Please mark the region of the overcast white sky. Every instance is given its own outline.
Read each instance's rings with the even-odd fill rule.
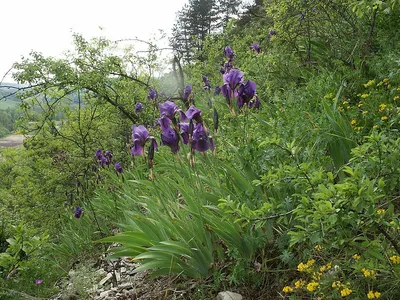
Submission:
[[[115,0],[111,1],[99,0],[2,0],[0,6],[0,81],[14,62],[20,60],[21,56],[27,56],[31,50],[41,52],[47,56],[58,56],[64,51],[72,48],[72,32],[80,33],[87,39],[99,36],[104,36],[112,40],[137,37],[146,40],[153,34],[157,34],[159,29],[165,30],[168,35],[175,20],[175,14],[189,0]],[[11,82],[11,77],[7,76],[5,82]]]

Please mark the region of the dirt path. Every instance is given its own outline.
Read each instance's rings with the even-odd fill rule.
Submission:
[[[23,135],[10,135],[9,137],[3,138],[0,139],[0,148],[15,147],[21,146],[22,145],[25,138]]]

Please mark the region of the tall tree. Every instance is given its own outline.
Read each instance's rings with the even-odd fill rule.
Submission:
[[[238,15],[242,1],[240,0],[190,0],[177,14],[177,20],[173,28],[173,33],[170,42],[171,45],[184,61],[185,63],[189,63],[192,59],[205,60],[201,55],[201,52],[205,38],[209,34],[217,32],[224,28],[230,19],[231,18]]]

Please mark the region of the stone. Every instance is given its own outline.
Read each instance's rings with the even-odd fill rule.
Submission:
[[[228,291],[226,291],[218,293],[217,298],[217,300],[241,300],[244,298],[240,294]]]
[[[106,299],[109,295],[111,292],[112,291],[106,290],[108,291],[104,291],[100,293],[99,297],[103,299]]]
[[[96,275],[103,277],[104,276],[108,273],[102,269],[98,269],[96,272]]]
[[[108,273],[107,276],[102,279],[99,283],[99,285],[103,285],[109,280],[112,278],[112,273]]]
[[[128,282],[123,282],[125,283],[120,283],[122,284],[118,285],[118,289],[120,290],[124,290],[131,289],[133,288],[132,283]]]
[[[120,282],[121,278],[121,276],[119,272],[115,272],[115,277],[117,282]]]

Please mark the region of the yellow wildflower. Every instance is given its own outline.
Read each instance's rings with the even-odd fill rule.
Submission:
[[[341,295],[342,297],[346,297],[352,293],[352,290],[346,287],[347,288],[342,289],[341,291]]]
[[[317,281],[320,281],[321,277],[322,277],[322,273],[320,272],[314,272],[312,276],[313,279]]]
[[[284,294],[285,293],[289,293],[293,292],[293,288],[289,286],[285,286],[283,289]]]
[[[358,105],[358,106],[360,109],[363,105],[364,104],[360,102]]]
[[[296,281],[295,283],[295,287],[298,289],[303,287],[306,283],[306,282],[300,279],[301,280]]]
[[[378,125],[374,125],[373,128],[374,129],[378,128]]]
[[[368,113],[367,109],[366,111],[363,111],[362,114],[367,114]]]
[[[392,220],[389,224],[393,226],[394,226],[397,224],[393,221]],[[398,227],[395,229],[400,230],[400,226],[396,226]]]
[[[307,290],[311,292],[314,292],[319,285],[319,283],[317,282],[313,282],[315,281],[311,282],[307,285]]]
[[[342,104],[345,105],[349,104],[349,102],[347,101],[343,101]]]
[[[382,116],[381,119],[382,120],[384,121],[388,119],[388,117],[386,116]]]
[[[371,277],[375,278],[375,271],[373,270],[369,270],[365,268],[363,268],[362,271],[365,277]]]
[[[297,270],[301,272],[306,271],[312,266],[314,265],[315,261],[313,258],[312,260],[308,260],[306,264],[302,263],[299,264],[297,268]]]
[[[385,209],[378,209],[376,213],[378,214],[376,215],[381,215],[385,213]]]
[[[399,88],[398,86],[397,91],[400,91],[400,87]]]
[[[334,288],[339,289],[342,285],[343,284],[339,281],[336,281],[332,283],[332,288]]]
[[[367,298],[370,299],[377,299],[381,297],[381,293],[376,291],[376,292],[370,290],[367,295]]]
[[[332,262],[330,262],[326,265],[328,270],[332,268]]]
[[[346,109],[349,110],[351,109],[351,106],[347,106]]]
[[[392,99],[395,101],[399,99],[399,96],[397,95]]]
[[[319,252],[320,251],[324,248],[322,246],[317,244],[314,248],[315,248],[315,250]]]
[[[389,82],[389,79],[388,78],[384,78],[383,81],[385,83]]]
[[[297,269],[299,272],[303,272],[304,271],[308,268],[306,264],[302,263],[300,263],[297,268]]]
[[[358,260],[361,258],[360,255],[356,254],[355,253],[352,257],[353,259]]]
[[[365,84],[364,85],[365,89],[366,88],[373,85],[375,82],[375,80],[370,80]]]
[[[328,268],[324,265],[325,266],[320,267],[319,271],[321,272],[325,272],[327,269]]]
[[[387,105],[383,103],[379,105],[379,112],[381,112],[387,108]]]
[[[373,291],[369,291],[367,295],[368,299],[374,299],[375,297],[375,296]]]
[[[388,258],[394,263],[392,264],[400,264],[400,256],[392,256]]]
[[[368,94],[364,93],[361,95],[361,98],[365,99],[366,98],[369,96]]]

